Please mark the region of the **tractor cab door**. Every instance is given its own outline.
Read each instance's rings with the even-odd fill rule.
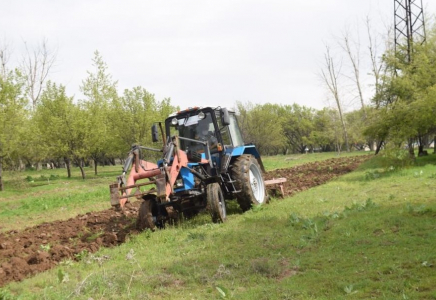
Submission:
[[[242,136],[236,117],[234,113],[230,113],[229,116],[229,125],[225,126],[222,125],[222,120],[221,118],[217,116],[217,120],[220,131],[223,141],[224,147],[227,148],[232,148],[245,145]]]

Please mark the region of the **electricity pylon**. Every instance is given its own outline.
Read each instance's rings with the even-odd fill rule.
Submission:
[[[424,43],[426,38],[424,16],[423,11],[422,0],[394,0],[394,11],[395,33],[395,52],[399,51],[402,46],[407,45],[407,58],[410,63],[411,57],[413,50],[413,42]]]

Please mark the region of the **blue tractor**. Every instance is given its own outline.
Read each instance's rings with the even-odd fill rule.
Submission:
[[[213,222],[226,222],[226,200],[236,198],[242,211],[248,211],[253,205],[266,203],[267,197],[263,175],[264,169],[259,152],[253,144],[245,144],[234,112],[229,111],[225,108],[199,108],[195,107],[180,111],[169,116],[164,123],[154,124],[152,128],[153,141],[157,142],[162,137],[163,145],[162,149],[156,149],[134,145],[131,150],[117,182],[110,186],[112,206],[123,206],[131,196],[142,200],[139,210],[137,228],[141,230],[163,227],[166,221],[182,214],[188,216],[205,209],[210,213]],[[143,160],[141,154],[144,150],[162,152],[162,158],[155,163]]]

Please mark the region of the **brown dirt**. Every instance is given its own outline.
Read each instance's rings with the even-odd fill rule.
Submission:
[[[283,184],[284,190],[284,196],[289,196],[301,191],[323,184],[332,179],[350,172],[357,168],[361,163],[370,158],[370,156],[367,155],[363,156],[336,158],[323,161],[305,164],[286,169],[279,169],[268,172],[265,175],[265,180],[281,178],[285,178],[288,180]]]
[[[18,281],[49,269],[68,259],[75,260],[85,253],[95,252],[101,247],[110,247],[125,243],[126,236],[139,233],[135,228],[136,217],[138,212],[139,201],[127,205],[124,213],[111,209],[97,212],[93,212],[63,221],[58,221],[46,223],[19,231],[12,230],[4,233],[0,233],[0,287],[12,281]],[[287,169],[279,169],[265,173],[265,179],[285,177],[287,181],[284,185],[284,196],[292,195],[296,193],[324,183],[331,179],[349,172],[353,170],[370,156],[358,156],[360,157],[340,158],[332,159],[320,162],[306,164]]]

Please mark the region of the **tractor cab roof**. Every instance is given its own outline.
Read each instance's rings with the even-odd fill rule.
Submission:
[[[223,108],[219,106],[215,108],[209,107],[199,107],[195,106],[197,107],[189,107],[186,109],[171,113],[168,117],[168,118],[177,117],[188,115],[191,115],[196,112],[198,113],[201,111],[205,111],[203,112],[209,111],[213,111],[220,110]],[[234,112],[229,110],[228,112],[230,113],[234,113]]]

